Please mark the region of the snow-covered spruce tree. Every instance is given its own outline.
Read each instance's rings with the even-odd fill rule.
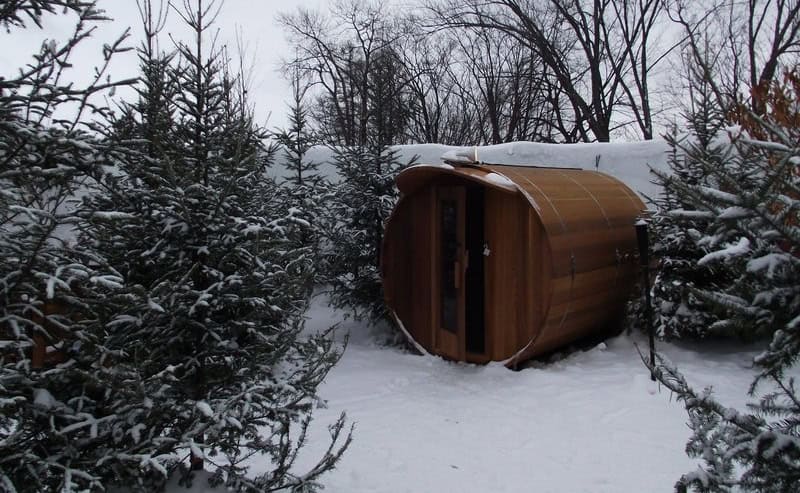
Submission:
[[[282,146],[288,174],[286,180],[296,186],[313,185],[321,179],[318,173],[319,163],[306,159],[306,155],[311,148],[319,142],[308,121],[308,112],[304,104],[304,100],[308,89],[297,73],[292,79],[292,99],[289,110],[289,128],[276,130],[273,135],[278,143]]]
[[[705,187],[719,187],[714,170],[724,167],[731,149],[725,132],[724,110],[699,64],[687,63],[690,104],[684,114],[688,132],[678,131],[677,125],[665,137],[670,147],[668,159],[670,173],[655,172],[661,188],[661,195],[654,201],[657,208],[651,226],[654,236],[654,256],[660,260],[659,273],[653,289],[655,327],[659,336],[667,338],[703,337],[729,333],[729,327],[719,321],[713,309],[697,294],[697,290],[720,290],[734,280],[725,266],[697,262],[714,247],[703,243],[704,234],[712,221],[708,213],[694,210],[697,197],[676,186]]]
[[[340,180],[332,189],[328,212],[324,265],[326,280],[331,286],[331,304],[336,307],[349,309],[357,319],[364,316],[375,322],[386,316],[379,268],[384,226],[399,196],[393,180],[401,169],[410,164],[402,162],[394,145],[402,141],[408,119],[408,106],[398,55],[388,44],[374,52],[367,71],[365,63],[354,63],[354,68],[365,82],[361,89],[366,120],[343,134],[361,136],[354,144],[334,147],[334,161]]]
[[[334,307],[350,309],[356,318],[365,317],[375,322],[386,315],[379,267],[384,225],[397,201],[397,191],[394,181],[395,176],[405,165],[399,158],[396,149],[379,145],[334,147],[334,163],[342,180],[332,188],[328,201],[326,245],[324,265],[327,281],[331,287],[330,301]]]
[[[175,102],[178,94],[177,82],[173,69],[176,55],[175,51],[165,52],[161,50],[158,41],[159,34],[163,29],[167,20],[168,6],[162,2],[155,3],[151,0],[136,0],[141,16],[143,40],[137,50],[140,74],[137,83],[134,87],[136,98],[133,102],[121,101],[119,114],[112,114],[110,137],[119,142],[124,141],[126,148],[134,148],[150,157],[170,155],[173,160],[182,153],[173,141],[166,140],[174,130],[176,106]]]
[[[704,264],[723,264],[738,277],[722,291],[696,291],[705,303],[716,308],[729,325],[759,334],[771,334],[771,344],[754,360],[759,372],[750,389],[751,395],[760,397],[745,412],[727,407],[715,400],[710,389],[696,393],[674,366],[660,357],[657,373],[659,380],[678,395],[687,408],[693,433],[687,445],[687,454],[703,459],[703,466],[683,476],[675,487],[679,490],[726,492],[738,490],[769,492],[793,492],[800,483],[800,399],[793,376],[800,353],[800,176],[798,172],[800,131],[800,70],[786,74],[785,83],[759,88],[754,97],[760,97],[766,112],[757,114],[742,105],[731,114],[740,127],[731,131],[731,151],[727,156],[725,167],[706,168],[719,187],[673,183],[678,194],[697,211],[705,215],[709,223],[701,241],[710,251],[697,262]]]
[[[0,24],[6,38],[32,26],[43,26],[49,16],[61,15],[76,19],[74,31],[63,41],[46,40],[25,67],[0,78],[0,491],[71,491],[103,488],[103,460],[125,460],[113,450],[112,430],[121,420],[108,405],[117,395],[105,363],[116,355],[106,344],[103,312],[106,301],[112,298],[121,280],[93,251],[73,242],[81,221],[72,201],[84,192],[88,182],[104,174],[103,166],[124,156],[125,152],[99,139],[95,126],[84,119],[88,114],[101,119],[109,112],[96,96],[126,82],[109,82],[105,71],[113,55],[119,51],[125,36],[105,46],[93,79],[83,88],[70,80],[71,58],[78,45],[89,37],[98,23],[107,20],[92,1],[6,1],[0,11]]]
[[[287,205],[295,210],[295,217],[307,221],[308,227],[300,234],[298,246],[311,247],[314,261],[314,285],[318,280],[319,275],[317,268],[320,257],[320,245],[322,237],[322,219],[324,215],[324,200],[329,184],[318,172],[319,163],[307,158],[307,153],[319,141],[311,128],[304,102],[308,86],[304,86],[298,74],[294,74],[292,81],[293,96],[289,113],[289,127],[275,131],[273,135],[282,152],[287,175],[280,185],[287,192]]]
[[[161,485],[175,468],[202,459],[215,474],[213,479],[236,491],[315,490],[320,476],[334,466],[350,442],[343,417],[331,426],[331,445],[317,464],[302,473],[293,465],[305,439],[313,408],[321,403],[315,390],[341,353],[328,334],[302,335],[303,314],[308,302],[309,249],[295,247],[307,223],[297,219],[278,186],[264,174],[268,158],[262,143],[264,132],[254,124],[243,93],[235,93],[235,76],[225,70],[224,52],[204,38],[218,9],[214,2],[185,2],[180,13],[195,35],[192,46],[180,44],[168,73],[177,89],[171,123],[159,127],[165,134],[152,135],[160,145],[140,145],[148,127],[147,85],[140,94],[141,104],[131,106],[131,121],[143,127],[130,143],[137,155],[119,164],[119,172],[105,178],[100,192],[87,199],[85,213],[91,224],[82,235],[121,276],[126,286],[112,304],[106,344],[121,351],[112,363],[116,372],[127,376],[114,409],[124,424],[115,430],[116,448],[145,465],[109,459],[113,483],[148,492]],[[258,457],[261,474],[249,473],[249,466]]]

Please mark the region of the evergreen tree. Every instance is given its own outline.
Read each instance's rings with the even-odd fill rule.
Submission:
[[[410,163],[402,163],[394,146],[403,141],[409,116],[409,105],[402,73],[402,62],[388,40],[381,37],[390,35],[391,31],[382,29],[373,34],[382,41],[370,46],[369,51],[356,54],[350,49],[345,64],[348,68],[346,80],[354,89],[346,94],[353,99],[344,105],[348,108],[358,108],[358,116],[353,118],[336,118],[322,121],[322,134],[330,136],[334,164],[340,181],[332,185],[326,202],[323,260],[323,280],[331,286],[330,301],[333,307],[350,309],[356,318],[366,317],[375,322],[386,316],[379,268],[384,226],[399,196],[393,180],[399,171]],[[329,99],[321,98],[321,104],[336,106],[341,102],[330,94]]]
[[[785,84],[774,84],[757,95],[766,111],[759,115],[740,104],[731,114],[740,127],[732,132],[724,167],[698,156],[697,163],[709,177],[706,183],[693,185],[681,181],[678,177],[668,178],[666,183],[692,210],[706,218],[708,225],[696,242],[708,251],[697,263],[711,267],[721,266],[734,277],[717,290],[707,288],[693,290],[705,303],[717,311],[722,322],[750,333],[771,335],[770,345],[754,360],[759,372],[750,389],[751,395],[761,394],[745,413],[716,402],[709,388],[700,393],[693,390],[676,368],[661,357],[656,372],[661,382],[677,394],[687,408],[693,433],[687,446],[687,454],[704,460],[704,466],[683,476],[676,487],[680,490],[727,492],[740,488],[753,491],[774,492],[795,492],[800,481],[800,400],[792,375],[800,354],[800,177],[797,166],[800,159],[797,143],[800,136],[800,71],[787,73]]]
[[[410,113],[412,105],[407,90],[407,85],[405,69],[399,53],[387,45],[376,51],[371,69],[367,74],[367,104],[369,111],[370,139],[385,146],[405,143],[406,131],[411,117]]]
[[[176,107],[175,103],[179,91],[173,67],[177,53],[160,51],[157,37],[166,24],[167,11],[163,4],[158,4],[155,11],[151,0],[136,0],[140,10],[144,38],[137,52],[140,72],[138,82],[134,87],[137,99],[132,103],[124,101],[120,102],[121,115],[112,115],[110,138],[124,145],[128,148],[133,148],[152,158],[159,155],[169,155],[173,161],[181,154],[181,150],[176,147],[172,141],[164,140],[174,132]]]
[[[109,82],[106,70],[113,55],[120,51],[124,36],[105,46],[92,82],[82,88],[68,80],[71,55],[100,22],[107,20],[92,1],[29,0],[4,4],[0,11],[0,23],[9,37],[33,24],[41,27],[48,16],[63,15],[76,18],[75,29],[65,41],[46,40],[29,63],[7,79],[0,77],[0,340],[0,491],[66,491],[102,488],[103,462],[125,461],[113,447],[112,430],[120,424],[120,418],[107,406],[117,395],[108,377],[114,370],[105,364],[116,354],[105,342],[103,306],[118,288],[122,278],[90,249],[75,243],[76,230],[82,222],[74,203],[76,196],[85,192],[87,183],[104,175],[104,166],[124,158],[126,152],[98,138],[97,126],[83,119],[88,113],[102,119],[109,110],[94,97],[128,81]]]
[[[327,237],[329,248],[325,253],[324,267],[331,290],[330,304],[338,308],[348,308],[358,317],[365,316],[374,322],[386,316],[380,272],[380,257],[385,223],[392,211],[397,200],[397,191],[394,181],[395,176],[404,166],[397,154],[397,150],[387,146],[372,144],[366,146],[334,147],[334,163],[342,180],[333,187],[329,202]]]
[[[704,337],[712,335],[733,335],[733,330],[701,293],[723,290],[736,279],[725,265],[697,262],[715,247],[707,243],[705,233],[712,225],[712,214],[695,210],[696,201],[707,201],[685,188],[720,187],[716,171],[726,166],[732,150],[724,131],[725,124],[723,104],[716,96],[700,64],[687,63],[691,103],[684,115],[689,133],[682,133],[675,127],[665,138],[671,150],[668,157],[669,173],[654,171],[661,186],[661,195],[655,202],[657,210],[651,225],[654,235],[654,254],[661,262],[657,281],[653,289],[656,332],[664,338]]]
[[[289,175],[286,179],[296,187],[301,187],[305,185],[313,185],[320,180],[318,173],[319,163],[306,159],[306,154],[319,141],[311,129],[308,119],[308,113],[304,105],[304,99],[308,88],[302,84],[300,77],[296,73],[292,80],[293,97],[289,113],[289,128],[277,130],[274,134],[275,139],[283,148],[286,165]]]
[[[148,492],[162,484],[170,473],[191,457],[193,465],[206,460],[215,472],[213,479],[237,491],[314,490],[319,476],[333,467],[350,442],[343,417],[331,426],[332,444],[312,469],[302,475],[293,468],[315,406],[321,404],[315,390],[340,355],[329,333],[310,336],[301,335],[312,263],[308,249],[297,246],[307,224],[288,203],[280,188],[264,174],[271,154],[263,146],[264,131],[254,124],[244,93],[236,92],[237,76],[226,70],[225,53],[204,38],[218,11],[219,3],[185,1],[180,15],[194,33],[193,45],[177,44],[177,54],[155,78],[168,77],[176,90],[172,111],[158,111],[165,124],[152,128],[148,108],[165,108],[162,92],[143,86],[139,104],[128,107],[136,141],[117,136],[120,142],[130,143],[135,155],[119,164],[119,172],[102,180],[100,191],[86,199],[83,213],[90,223],[83,231],[83,241],[93,245],[103,260],[117,271],[125,284],[107,304],[107,346],[120,349],[113,362],[121,396],[113,404],[114,413],[125,424],[114,430],[115,447],[133,460],[108,462],[112,482]],[[247,461],[261,454],[272,467],[259,476],[248,475]],[[143,55],[143,73],[147,75],[150,59]]]
[[[292,80],[293,97],[289,114],[289,128],[275,131],[273,135],[278,145],[282,147],[284,164],[288,174],[281,184],[287,195],[287,203],[295,212],[295,217],[308,223],[300,237],[298,247],[308,247],[312,249],[314,272],[314,285],[319,281],[318,264],[320,260],[320,251],[323,232],[324,200],[329,187],[328,182],[318,173],[319,163],[307,158],[307,153],[318,141],[317,137],[311,129],[304,103],[307,86],[303,86],[299,76],[295,74]]]

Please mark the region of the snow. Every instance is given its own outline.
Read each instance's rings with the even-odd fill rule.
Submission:
[[[471,157],[476,162],[492,164],[523,165],[578,168],[603,172],[619,179],[643,197],[657,198],[660,188],[653,183],[655,176],[651,173],[650,168],[667,172],[668,145],[665,141],[658,139],[649,141],[611,143],[551,144],[531,142],[515,142],[488,146],[468,147],[457,147],[428,144],[405,146],[399,146],[402,156],[419,155],[418,163],[439,162],[444,154],[451,151],[466,157]]]
[[[435,168],[440,169],[455,170],[454,166],[453,166],[449,164],[445,163],[443,164],[416,164],[409,167],[409,169],[412,168]]]
[[[324,299],[316,298],[308,313],[307,332],[325,330],[336,322],[351,335],[344,356],[319,389],[328,406],[316,410],[307,447],[300,454],[298,472],[309,466],[325,452],[328,424],[333,423],[343,409],[355,426],[354,441],[335,470],[320,479],[328,491],[369,492],[419,492],[423,491],[496,492],[670,492],[679,476],[695,469],[698,463],[685,455],[684,448],[690,432],[682,403],[651,381],[637,351],[647,345],[646,339],[635,335],[615,337],[590,350],[514,372],[496,364],[485,366],[448,362],[433,356],[421,356],[376,344],[374,330],[353,321],[342,321],[342,314],[328,309]],[[745,392],[753,376],[751,364],[756,349],[720,345],[696,348],[657,343],[657,349],[678,365],[697,389],[714,383],[714,391],[726,405],[742,407],[746,400]],[[265,467],[254,457],[252,474],[263,472]],[[195,484],[207,488],[203,481]]]
[[[479,163],[480,161],[478,158],[477,147],[474,147],[469,150],[462,149],[454,150],[449,150],[443,153],[441,157],[441,161],[456,163],[465,163],[469,164],[474,163]]]
[[[772,431],[762,433],[759,437],[760,444],[769,443],[769,445],[763,452],[763,456],[767,459],[773,459],[777,454],[784,453],[788,453],[788,450],[796,449],[800,448],[800,440],[793,436],[778,432]]]
[[[767,278],[771,278],[776,270],[782,265],[792,261],[792,257],[786,253],[771,253],[755,258],[748,261],[747,266],[747,272],[756,273],[766,270]]]
[[[91,214],[93,218],[110,221],[115,220],[128,220],[136,218],[132,214],[116,211],[95,211]]]
[[[205,416],[209,418],[213,418],[214,417],[214,413],[212,409],[209,404],[204,401],[198,401],[196,404],[197,409]]]
[[[697,261],[698,265],[705,265],[712,262],[738,256],[744,255],[750,251],[750,241],[743,236],[737,243],[728,245],[724,248],[707,254]]]
[[[60,279],[54,276],[50,276],[47,281],[46,286],[46,299],[53,299],[55,296],[55,289],[57,285],[68,291],[69,287],[67,283]],[[57,274],[60,274],[61,269],[60,268],[57,270]]]
[[[101,275],[99,276],[94,276],[90,277],[89,281],[94,284],[100,285],[106,287],[110,289],[118,289],[123,287],[123,279],[117,276],[109,275]]]
[[[693,219],[709,219],[709,220],[714,218],[714,213],[709,211],[686,210],[682,209],[676,209],[668,212],[668,215],[678,218]]]
[[[612,338],[587,351],[580,351],[514,372],[496,363],[484,366],[450,362],[431,355],[419,355],[377,343],[376,329],[344,318],[342,313],[328,309],[324,297],[317,297],[309,308],[306,332],[317,332],[339,323],[338,337],[349,331],[348,349],[318,390],[327,405],[316,410],[306,447],[301,451],[295,472],[301,473],[315,464],[328,448],[327,428],[344,410],[355,427],[354,440],[335,470],[320,478],[327,491],[374,492],[458,491],[463,492],[669,492],[681,474],[703,474],[683,450],[690,435],[684,406],[651,379],[637,348],[646,348],[647,340],[636,333]],[[451,147],[431,144],[397,147],[402,158],[423,166],[450,167],[448,163],[469,162],[582,168],[604,172],[617,177],[645,198],[655,198],[659,191],[650,168],[666,172],[667,144],[659,140],[635,143],[561,144],[516,143],[479,147]],[[689,382],[698,390],[713,384],[714,393],[724,405],[743,408],[747,400],[746,391],[754,375],[752,362],[758,350],[714,341],[705,347],[657,343],[657,349],[681,369]],[[317,147],[307,157],[323,164],[320,169],[329,177],[336,178],[329,163],[330,150]],[[749,246],[740,242],[714,254],[733,255]],[[258,475],[270,467],[253,457],[250,474]],[[191,492],[210,492],[205,480],[196,480]],[[505,180],[500,174],[490,173],[489,180]],[[187,491],[170,485],[168,492]],[[692,216],[697,211],[673,211]],[[768,268],[766,260],[755,268]]]
[[[722,191],[718,189],[710,187],[700,187],[701,192],[708,197],[713,199],[732,204],[738,204],[740,201],[739,197],[734,194]]]
[[[532,142],[516,142],[484,146],[449,146],[438,144],[399,145],[394,148],[402,161],[408,162],[415,158],[415,164],[441,166],[444,161],[452,163],[475,163],[577,168],[599,171],[616,177],[645,199],[656,199],[661,189],[654,183],[655,177],[651,169],[669,173],[667,162],[669,147],[664,140],[656,139],[649,141],[604,143],[552,144]],[[307,160],[320,163],[319,172],[335,180],[336,172],[332,165],[332,149],[322,146],[317,146],[308,151]],[[289,174],[279,160],[270,172],[276,176],[285,177]]]
[[[724,220],[735,220],[747,218],[752,216],[753,212],[743,207],[737,206],[733,206],[727,208],[721,212],[718,216],[719,219]]]
[[[43,409],[47,410],[57,406],[58,402],[52,394],[47,390],[43,388],[37,388],[33,390],[33,404]]]
[[[141,432],[147,428],[142,422],[133,426],[130,430],[131,437],[133,438],[135,444],[139,443],[141,439]]]
[[[163,307],[159,304],[150,298],[148,296],[148,308],[149,308],[154,311],[161,313],[165,313],[165,311]]]
[[[511,180],[506,177],[496,173],[492,172],[487,174],[484,179],[496,185],[504,187],[511,187],[516,188],[516,186]]]
[[[390,310],[390,315],[396,324],[399,329],[403,334],[405,336],[406,340],[410,342],[419,353],[423,355],[429,355],[428,351],[413,338],[408,331],[403,323],[394,310]]]

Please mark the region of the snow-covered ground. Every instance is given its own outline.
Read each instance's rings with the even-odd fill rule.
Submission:
[[[483,367],[410,354],[399,349],[378,345],[366,325],[344,320],[339,334],[349,331],[351,338],[344,356],[319,389],[329,408],[316,411],[311,439],[301,459],[308,465],[325,449],[328,424],[333,423],[343,409],[356,426],[353,443],[336,469],[322,478],[326,491],[339,492],[595,492],[669,492],[680,475],[696,467],[683,451],[690,432],[682,403],[675,402],[669,392],[653,383],[634,346],[647,347],[646,339],[637,335],[616,337],[588,351],[573,353],[557,361],[514,372],[497,365]],[[658,343],[658,349],[672,360],[698,388],[714,383],[715,392],[728,405],[743,406],[752,376],[751,359],[755,353],[738,348],[690,348]],[[341,314],[326,307],[324,298],[317,298],[309,311],[308,330],[322,330],[343,319]]]

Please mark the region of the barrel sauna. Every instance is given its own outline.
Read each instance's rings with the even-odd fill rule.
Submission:
[[[610,332],[619,322],[636,279],[638,254],[634,223],[646,208],[638,196],[621,181],[600,172],[577,169],[456,163],[439,165],[415,165],[403,171],[395,178],[401,196],[387,223],[383,243],[381,267],[386,305],[399,327],[420,351],[459,361],[481,363],[500,361],[510,367],[590,335]]]

